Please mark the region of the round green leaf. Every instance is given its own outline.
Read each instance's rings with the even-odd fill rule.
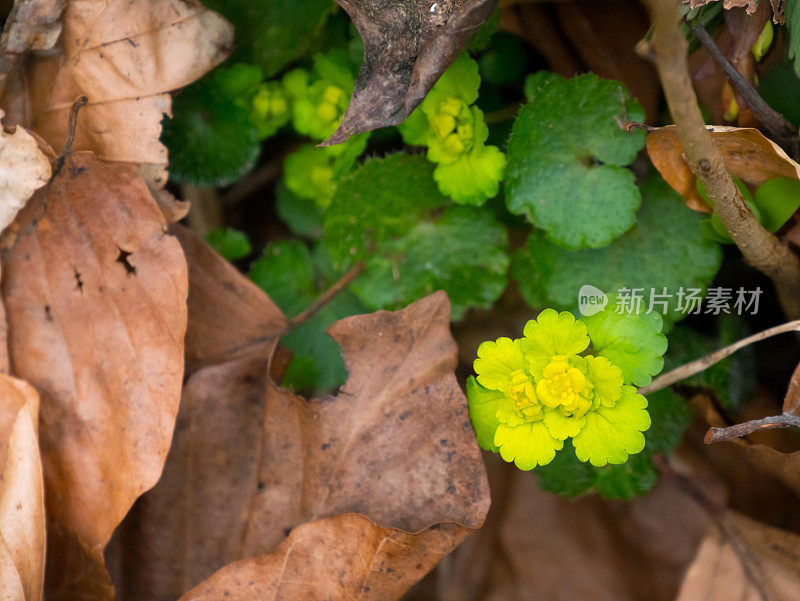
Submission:
[[[531,222],[544,230],[549,240],[566,248],[603,247],[632,227],[641,199],[633,174],[623,167],[631,162],[645,143],[644,132],[625,132],[619,125],[619,120],[643,120],[644,114],[639,104],[628,98],[623,84],[588,74],[568,79],[547,73],[534,75],[526,84],[526,93],[532,100],[519,112],[508,147],[506,201],[510,211],[525,215]]]

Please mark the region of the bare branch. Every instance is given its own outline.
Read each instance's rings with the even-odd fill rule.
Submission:
[[[800,318],[800,260],[791,250],[761,226],[755,218],[726,168],[721,155],[706,129],[697,102],[689,74],[687,57],[688,47],[680,27],[680,18],[676,2],[668,0],[643,0],[649,9],[654,27],[653,44],[656,55],[656,65],[669,108],[675,123],[688,165],[702,183],[717,214],[748,263],[771,278],[785,312],[791,318]]]
[[[800,427],[800,417],[787,413],[779,415],[771,416],[746,422],[723,428],[717,427],[713,427],[708,430],[704,438],[705,444],[712,444],[746,436],[756,432],[771,429],[794,427]]]
[[[649,385],[638,390],[644,395],[660,390],[701,372],[743,348],[749,345],[779,334],[795,331],[800,331],[800,319],[773,327],[742,339],[732,344],[706,356],[676,368],[658,377]]]

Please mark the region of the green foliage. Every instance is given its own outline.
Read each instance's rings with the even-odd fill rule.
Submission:
[[[275,187],[276,203],[276,211],[281,220],[287,225],[292,232],[299,236],[316,239],[322,236],[323,228],[322,210],[314,201],[302,198],[288,189],[285,182],[281,182]]]
[[[753,347],[745,347],[736,353],[709,367],[700,373],[682,381],[681,385],[703,389],[713,393],[724,408],[734,413],[751,400],[755,392],[756,383],[755,370],[755,353]],[[717,335],[713,337],[706,336],[691,328],[680,325],[675,327],[669,338],[669,347],[665,356],[665,369],[670,370],[705,356],[744,337],[749,334],[742,320],[735,316],[722,314],[717,321]]]
[[[760,79],[758,87],[759,93],[769,105],[784,116],[796,126],[800,123],[800,104],[796,100],[800,95],[800,79],[791,64],[779,63],[766,72]]]
[[[339,347],[325,332],[326,328],[339,319],[364,312],[364,308],[351,293],[343,291],[308,321],[295,328],[282,338],[281,345],[293,351],[294,355],[283,382],[283,386],[291,386],[298,390],[309,389],[324,391],[338,387],[345,382],[347,375]],[[250,278],[265,291],[287,316],[293,317],[310,305],[329,283],[317,270],[308,247],[299,240],[273,242],[267,246],[262,257],[251,266]]]
[[[797,0],[786,0],[784,8],[784,14],[786,25],[788,29],[788,55],[790,59],[793,59],[795,72],[800,74],[800,2]]]
[[[228,227],[213,230],[206,235],[206,241],[221,255],[228,260],[236,260],[241,259],[247,256],[253,251],[249,240],[247,236],[244,232]]]
[[[667,348],[667,338],[661,333],[663,322],[662,317],[656,313],[632,313],[618,312],[616,303],[610,302],[606,309],[583,319],[591,339],[594,353],[608,359],[622,370],[626,381],[638,386],[646,386],[651,382],[652,376],[657,374],[662,370],[664,363],[662,357]]]
[[[577,304],[578,291],[584,284],[591,284],[608,293],[613,293],[622,288],[655,290],[660,294],[664,288],[671,296],[664,319],[667,325],[686,316],[678,307],[678,289],[698,288],[705,290],[719,268],[722,254],[718,245],[703,238],[699,225],[701,217],[682,203],[679,195],[657,176],[652,176],[642,187],[643,203],[637,217],[637,223],[631,230],[605,248],[570,251],[550,243],[537,231],[530,235],[527,248],[515,253],[511,276],[517,280],[522,295],[532,307],[551,306],[574,308]]]
[[[299,149],[288,156],[284,164],[285,184],[288,189],[300,198],[315,201],[320,208],[326,208],[333,198],[338,182],[353,170],[366,147],[368,135],[364,134],[351,138],[343,144],[326,147],[317,147],[313,145],[301,145]]]
[[[515,86],[524,78],[527,71],[526,66],[527,61],[525,43],[517,36],[504,32],[498,32],[491,38],[492,46],[479,59],[480,74],[483,82],[495,86]]]
[[[438,190],[432,176],[433,167],[421,157],[397,154],[365,162],[352,176],[340,182],[330,207],[325,211],[324,243],[335,269],[343,273],[361,259],[365,261],[365,272],[351,286],[363,303],[371,308],[397,308],[438,289],[447,291],[452,303],[454,320],[459,318],[467,308],[474,306],[490,306],[505,288],[508,264],[506,232],[488,211],[464,207],[454,207]]]
[[[652,420],[652,426],[645,434],[645,450],[633,456],[624,464],[597,467],[578,461],[573,445],[569,441],[550,464],[536,468],[540,486],[545,490],[567,497],[574,497],[595,491],[605,498],[626,500],[646,494],[655,484],[658,473],[653,463],[653,454],[670,454],[691,424],[692,412],[685,401],[667,389],[648,395],[648,410]]]
[[[221,13],[234,25],[236,33],[236,48],[234,59],[260,66],[266,77],[271,77],[280,71],[289,63],[298,59],[311,48],[313,42],[335,6],[333,0],[264,0],[258,3],[251,0],[205,0],[205,6]]]
[[[261,150],[257,132],[250,121],[249,112],[224,92],[223,85],[216,77],[207,77],[180,92],[175,98],[173,104],[173,119],[164,119],[161,139],[169,151],[171,179],[178,182],[203,186],[224,186],[237,180],[254,166]]]
[[[630,229],[641,200],[634,176],[625,166],[631,162],[644,144],[644,132],[626,133],[619,125],[620,120],[642,120],[645,114],[636,101],[629,99],[623,84],[588,74],[569,79],[541,71],[526,81],[526,92],[529,102],[519,113],[508,147],[509,162],[505,201],[512,212],[525,215],[533,224],[543,229],[550,241],[570,249],[604,246]]]

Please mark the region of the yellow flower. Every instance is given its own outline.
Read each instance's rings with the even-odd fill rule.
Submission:
[[[471,414],[481,446],[498,451],[506,461],[513,461],[523,470],[550,463],[567,438],[572,438],[578,458],[598,466],[627,460],[628,455],[641,451],[645,445],[643,433],[650,425],[646,399],[637,393],[635,387],[623,385],[623,371],[606,358],[583,354],[590,343],[585,324],[567,312],[558,313],[548,309],[526,325],[523,339],[502,338],[481,344],[474,366],[477,375],[476,382],[468,387]]]

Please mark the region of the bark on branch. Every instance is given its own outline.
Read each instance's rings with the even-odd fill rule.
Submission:
[[[800,318],[800,260],[791,250],[770,233],[756,220],[726,168],[721,155],[705,128],[690,78],[687,58],[688,46],[681,30],[677,2],[670,0],[642,0],[649,10],[653,26],[653,43],[657,68],[669,109],[673,117],[688,165],[703,184],[716,212],[748,263],[771,278],[785,312],[792,319]]]

